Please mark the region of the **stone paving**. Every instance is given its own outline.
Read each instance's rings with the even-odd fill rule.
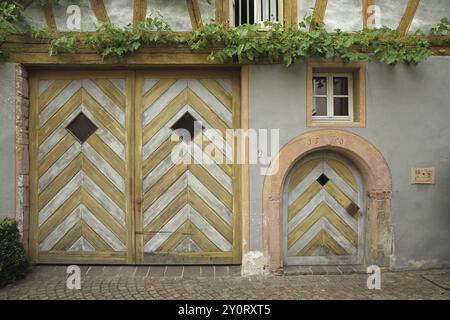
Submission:
[[[445,285],[450,283],[450,270],[438,270],[399,272],[382,272],[381,291],[371,291],[366,288],[367,275],[358,270],[347,268],[308,268],[288,270],[288,274],[241,278],[239,267],[217,266],[188,267],[164,266],[141,267],[117,266],[81,266],[82,280],[81,290],[70,290],[66,288],[66,266],[36,266],[26,278],[13,285],[0,289],[0,299],[170,299],[200,299],[204,300],[217,299],[437,299],[450,300],[450,292]]]

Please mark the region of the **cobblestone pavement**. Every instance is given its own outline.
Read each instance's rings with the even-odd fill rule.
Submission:
[[[82,290],[66,290],[66,266],[38,266],[24,279],[13,285],[8,286],[0,290],[0,299],[144,299],[314,299],[441,299],[450,300],[450,292],[446,287],[450,279],[450,270],[413,271],[409,272],[382,272],[382,290],[376,292],[368,290],[366,286],[367,275],[360,273],[330,272],[314,273],[309,268],[307,274],[294,272],[289,275],[272,275],[264,277],[240,277],[240,269],[236,267],[143,267],[85,266],[81,267],[82,277]]]

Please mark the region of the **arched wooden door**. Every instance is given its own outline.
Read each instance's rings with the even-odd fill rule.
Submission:
[[[331,152],[320,152],[312,155],[299,162],[293,169],[288,177],[285,188],[284,233],[284,265],[343,264],[358,264],[364,262],[364,196],[362,180],[358,172],[352,164],[341,156]]]

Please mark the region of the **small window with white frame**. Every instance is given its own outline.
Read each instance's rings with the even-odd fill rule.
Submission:
[[[353,121],[353,83],[352,74],[342,73],[314,73],[312,80],[312,95],[312,121]]]
[[[236,27],[243,24],[262,24],[266,21],[278,22],[282,22],[283,0],[231,0],[230,3],[231,20],[231,24]]]

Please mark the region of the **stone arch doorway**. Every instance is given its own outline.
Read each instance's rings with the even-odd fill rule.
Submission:
[[[367,249],[365,263],[389,267],[392,254],[392,228],[390,220],[392,187],[392,181],[389,168],[382,154],[369,142],[356,134],[341,130],[319,130],[308,132],[295,138],[283,147],[271,164],[264,181],[263,198],[263,247],[266,263],[265,268],[270,271],[275,271],[283,266],[283,197],[283,190],[286,179],[290,171],[300,159],[316,151],[330,150],[338,153],[352,162],[361,174],[364,184],[366,196],[366,208],[367,220],[365,241]]]
[[[284,265],[326,265],[359,264],[364,263],[365,245],[365,226],[366,222],[364,184],[358,169],[347,159],[334,151],[318,151],[310,154],[298,161],[289,172],[284,185],[283,200],[283,259]]]

